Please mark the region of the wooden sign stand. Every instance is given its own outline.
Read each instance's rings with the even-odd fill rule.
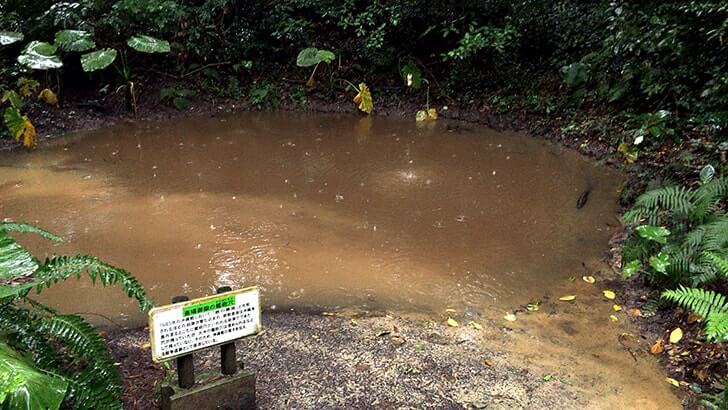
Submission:
[[[163,383],[161,387],[161,410],[244,409],[256,409],[256,399],[255,388],[256,376],[254,372],[245,371],[241,362],[239,372],[236,360],[236,349],[234,341],[220,345],[221,363],[221,373],[209,370],[201,373],[200,378],[203,382],[196,384],[193,357],[192,353],[186,354],[176,358],[178,378],[177,383]],[[184,302],[190,300],[185,296],[178,296],[172,299],[172,303]],[[217,294],[231,291],[231,287],[222,287],[217,289]]]

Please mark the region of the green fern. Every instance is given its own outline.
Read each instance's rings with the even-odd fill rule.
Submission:
[[[58,256],[46,260],[35,273],[33,277],[43,282],[37,287],[39,291],[43,286],[48,287],[60,280],[65,280],[73,276],[78,279],[86,271],[94,284],[98,279],[104,287],[113,285],[120,284],[128,296],[137,300],[142,310],[148,310],[154,305],[151,299],[147,296],[143,286],[134,276],[125,270],[113,266],[101,261],[96,257],[84,255]]]
[[[710,314],[706,319],[705,332],[709,339],[720,341],[728,341],[728,311],[726,312],[715,312]]]
[[[62,315],[38,302],[27,297],[28,292],[33,286],[39,291],[56,283],[71,278],[78,278],[85,272],[94,283],[99,282],[104,286],[120,285],[128,296],[137,300],[141,309],[151,308],[153,303],[138,280],[128,272],[104,262],[95,257],[83,255],[51,257],[41,263],[25,248],[14,240],[7,232],[33,233],[57,242],[60,238],[49,232],[25,223],[0,223],[0,343],[5,343],[23,356],[28,356],[40,371],[55,374],[69,382],[63,403],[64,408],[88,408],[121,409],[121,378],[103,340],[92,326],[76,315]],[[42,389],[34,388],[25,393],[30,399],[44,395]],[[0,360],[11,361],[12,357],[0,351]],[[0,409],[9,405],[7,401],[0,400]]]
[[[692,311],[705,319],[712,312],[728,312],[728,301],[726,301],[726,297],[714,291],[697,288],[687,288],[681,285],[678,289],[672,290],[666,290],[662,293],[662,297],[680,305]]]
[[[95,329],[80,317],[75,315],[55,315],[44,319],[40,325],[39,330],[55,341],[67,347],[74,357],[84,359],[85,367],[79,370],[72,375],[69,398],[76,408],[120,408],[121,391],[120,390],[121,378],[107,349],[103,339],[96,333]]]
[[[705,251],[703,254],[703,256],[712,262],[713,266],[715,266],[717,271],[721,274],[728,280],[728,259],[725,259],[711,252]]]
[[[702,317],[706,320],[705,334],[709,340],[723,341],[728,340],[728,302],[725,296],[715,291],[696,288],[686,288],[680,285],[680,288],[675,290],[667,290],[662,293],[662,297],[673,302],[678,304]]]

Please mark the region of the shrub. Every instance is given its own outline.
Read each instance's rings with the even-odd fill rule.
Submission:
[[[62,241],[58,236],[27,223],[0,223],[0,328],[0,404],[5,408],[57,409],[62,406],[70,408],[121,408],[120,376],[103,340],[91,325],[76,315],[60,313],[29,297],[30,290],[34,289],[38,292],[58,282],[86,273],[94,283],[98,282],[103,286],[119,284],[130,298],[136,299],[142,310],[149,309],[153,304],[136,278],[126,271],[108,264],[92,256],[54,256],[41,262],[11,236],[9,232],[32,233],[52,241]]]

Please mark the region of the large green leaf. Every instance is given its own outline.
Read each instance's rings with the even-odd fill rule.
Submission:
[[[665,244],[670,233],[668,229],[662,226],[642,225],[635,229],[639,236],[646,239],[663,244]]]
[[[24,124],[24,119],[19,109],[13,106],[9,106],[5,111],[3,116],[5,125],[10,132],[15,139],[19,133],[23,130]]]
[[[62,67],[63,65],[59,57],[55,55],[57,48],[56,46],[45,42],[35,41],[31,41],[23,50],[16,60],[20,63],[32,69],[41,70],[53,69]]]
[[[44,372],[35,367],[33,363],[16,352],[4,342],[0,340],[0,404],[2,408],[23,410],[46,409],[59,409],[68,389],[68,383],[63,377]]]
[[[108,48],[88,53],[81,55],[81,59],[82,69],[86,72],[90,72],[103,69],[113,63],[117,55],[117,51],[115,49]]]
[[[91,36],[88,32],[80,30],[61,30],[56,33],[54,44],[62,49],[66,51],[77,52],[87,51],[88,50],[97,47]]]
[[[335,54],[328,50],[320,50],[316,48],[307,48],[298,53],[296,64],[301,67],[307,67],[312,66],[318,64],[322,62],[328,63],[332,62],[335,58]]]
[[[653,256],[649,258],[649,265],[653,268],[658,272],[665,274],[668,266],[670,265],[670,260],[669,255],[663,252],[659,252],[658,254]]]
[[[15,279],[32,275],[39,267],[39,263],[37,259],[32,256],[32,254],[19,244],[4,230],[0,229],[0,280],[11,281]]]
[[[22,33],[18,32],[6,31],[0,31],[0,45],[7,45],[15,43],[22,40],[24,38]]]
[[[170,51],[170,47],[169,42],[146,35],[135,35],[128,39],[127,44],[136,51],[147,53],[165,53]]]

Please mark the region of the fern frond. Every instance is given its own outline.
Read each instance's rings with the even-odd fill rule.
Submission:
[[[660,209],[665,210],[673,214],[688,216],[694,207],[693,201],[694,197],[693,192],[682,186],[667,186],[657,189],[648,191],[639,196],[636,201],[635,205],[643,208],[656,210]]]
[[[46,260],[33,276],[43,282],[38,288],[39,291],[43,286],[49,287],[60,280],[65,280],[72,276],[79,278],[86,271],[94,284],[98,279],[104,287],[111,285],[119,284],[124,290],[128,296],[137,300],[141,310],[147,310],[154,306],[154,302],[148,297],[141,283],[129,272],[101,261],[96,257],[84,255],[58,256]]]
[[[50,232],[33,225],[21,222],[0,222],[0,230],[11,231],[21,233],[33,233],[38,235],[46,239],[57,242],[62,242],[62,238]]]
[[[711,252],[707,251],[703,252],[703,256],[712,262],[718,272],[728,279],[728,259],[725,259]]]
[[[46,336],[38,332],[36,325],[43,317],[29,310],[17,308],[9,304],[0,306],[0,330],[5,339],[11,342],[11,344],[31,353],[33,362],[41,368],[46,369],[54,369],[59,367],[62,362],[62,358],[55,348],[50,342]]]
[[[728,311],[724,312],[714,312],[708,315],[706,319],[705,329],[705,333],[708,339],[721,342],[724,341],[728,341]]]
[[[71,382],[68,400],[73,403],[73,408],[120,408],[121,391],[119,387],[121,380],[118,370],[115,366],[103,340],[96,332],[94,328],[80,317],[75,315],[55,315],[42,319],[38,330],[62,345],[75,357],[85,359],[85,368],[70,375]]]
[[[662,293],[662,297],[686,308],[692,311],[705,319],[713,312],[728,312],[728,301],[726,301],[726,297],[714,291],[697,288],[686,288],[680,285],[679,289],[671,290],[666,290]]]

